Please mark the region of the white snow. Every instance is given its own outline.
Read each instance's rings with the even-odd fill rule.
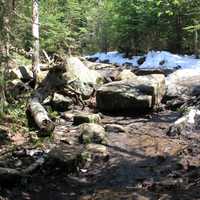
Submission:
[[[181,124],[181,123],[185,122],[190,124],[194,124],[195,122],[195,117],[198,115],[200,115],[200,110],[196,109],[191,107],[190,109],[189,107],[189,112],[184,116],[178,119],[175,123],[175,125]]]
[[[103,53],[97,53],[93,55],[89,56],[86,57],[90,58],[94,58],[96,57],[99,59],[95,62],[101,62],[109,59],[109,63],[122,65],[123,64],[128,62],[129,63],[140,68],[156,68],[173,69],[177,67],[179,67],[182,69],[195,69],[193,70],[199,69],[200,71],[200,59],[195,59],[194,56],[181,55],[173,54],[169,52],[165,51],[150,51],[145,55],[146,59],[144,63],[143,64],[139,66],[137,62],[139,58],[144,57],[142,56],[134,56],[130,59],[126,58],[123,58],[124,54],[115,51],[111,52]]]

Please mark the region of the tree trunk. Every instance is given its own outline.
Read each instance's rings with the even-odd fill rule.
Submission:
[[[8,1],[3,2],[3,23],[1,28],[2,30],[1,29],[0,41],[1,39],[0,48],[1,55],[0,58],[0,94],[1,92],[0,101],[0,113],[1,115],[4,111],[4,105],[6,104],[5,89],[6,85],[5,82],[5,78],[8,67],[9,59],[10,38],[10,31],[11,33],[10,26],[10,21],[12,17],[12,3],[14,3],[10,0],[6,0]]]
[[[49,86],[45,86],[47,87],[37,89],[35,93],[29,101],[28,107],[28,111],[29,111],[39,129],[41,130],[41,134],[39,135],[44,135],[48,134],[54,130],[55,126],[54,124],[49,117],[47,112],[43,106],[41,104],[43,101],[49,94],[50,87]]]
[[[35,86],[36,84],[37,86],[38,78],[37,76],[40,70],[39,63],[39,0],[32,0],[32,26],[33,44],[33,50],[32,61],[32,65],[33,77],[35,82]]]
[[[176,17],[176,23],[175,21],[176,27],[175,25],[176,29],[175,27],[176,31],[175,46],[175,51],[179,53],[182,53],[182,43],[183,39],[182,34],[182,20],[180,15],[178,13]]]
[[[198,42],[198,30],[195,30],[194,33],[194,53],[197,59],[198,57],[199,59],[199,55]],[[196,25],[199,23],[196,21],[193,23]]]

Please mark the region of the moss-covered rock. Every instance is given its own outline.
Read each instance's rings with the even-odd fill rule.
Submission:
[[[74,125],[79,125],[83,123],[99,123],[101,122],[101,118],[99,114],[93,114],[89,113],[79,112],[80,113],[76,113],[74,116]]]
[[[106,142],[106,133],[103,127],[100,125],[93,123],[85,123],[81,125],[80,124],[80,129],[81,135],[80,139],[82,143],[86,144],[91,143],[96,143],[100,144],[104,142]]]

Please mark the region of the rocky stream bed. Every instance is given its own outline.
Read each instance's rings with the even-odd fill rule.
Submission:
[[[200,135],[199,118],[200,114],[199,107],[199,73],[188,76],[177,69],[170,71],[170,75],[162,70],[154,70],[148,69],[145,73],[141,69],[139,74],[130,69],[108,64],[95,63],[71,57],[67,59],[68,64],[58,63],[42,75],[43,79],[36,91],[32,90],[25,78],[16,76],[21,73],[18,68],[9,70],[14,79],[10,84],[9,91],[18,102],[19,96],[30,90],[34,92],[27,102],[27,113],[30,129],[22,134],[15,130],[11,134],[8,127],[12,123],[12,119],[7,118],[0,125],[0,199],[5,200],[90,200],[172,200],[189,200],[200,199],[199,189],[200,185]],[[51,117],[47,111],[49,107],[57,111],[58,115]],[[32,125],[37,129],[31,129]]]
[[[199,150],[199,137],[192,140],[180,137],[176,138],[171,138],[166,134],[170,126],[176,119],[180,117],[179,113],[171,111],[164,111],[137,116],[114,116],[102,115],[102,125],[107,127],[107,139],[106,144],[101,145],[107,149],[100,150],[101,156],[95,156],[94,160],[88,161],[82,166],[78,164],[75,160],[80,152],[81,145],[77,146],[80,134],[77,130],[77,126],[73,126],[70,120],[65,124],[62,119],[55,129],[52,144],[44,144],[47,146],[56,145],[50,156],[51,160],[47,160],[37,171],[30,176],[25,176],[17,181],[15,176],[11,187],[6,184],[0,188],[0,193],[1,199],[33,199],[37,200],[48,199],[60,199],[58,200],[78,199],[82,200],[97,199],[105,200],[110,199],[173,199],[198,199],[200,183],[199,179],[200,175]],[[27,155],[22,153],[23,149],[21,149],[12,154],[14,164],[27,159]],[[44,154],[44,152],[38,151],[32,154]]]

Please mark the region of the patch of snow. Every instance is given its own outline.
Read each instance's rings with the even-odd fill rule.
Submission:
[[[114,64],[122,65],[126,63],[130,63],[134,65],[134,66],[138,66],[137,60],[142,56],[133,56],[133,58],[132,59],[124,58],[124,54],[122,53],[120,53],[116,51],[111,51],[113,52],[101,53],[97,53],[93,55],[89,56],[86,56],[86,58],[98,58],[96,62],[102,62],[106,60],[110,61],[109,62],[109,63]]]
[[[194,108],[190,108],[190,111],[184,116],[178,119],[175,123],[176,125],[181,123],[186,122],[190,124],[194,124],[195,122],[195,117],[198,115],[200,115],[200,110]]]
[[[172,53],[165,51],[150,51],[145,55],[146,59],[144,63],[142,65],[138,65],[137,60],[142,57],[144,56],[134,56],[130,59],[128,58],[124,58],[124,54],[116,51],[111,51],[113,52],[101,53],[97,53],[93,55],[89,56],[86,57],[89,58],[98,58],[96,62],[101,62],[107,60],[110,62],[108,63],[122,65],[126,63],[130,63],[134,66],[136,66],[140,68],[156,68],[173,69],[179,67],[182,69],[200,69],[200,59],[195,59],[195,57],[193,56],[172,54]]]
[[[196,76],[200,76],[200,65],[198,69],[198,67],[195,69],[184,69],[178,70],[171,74],[166,78],[166,81],[174,82],[172,81],[176,82],[180,80],[181,81],[185,79],[187,79],[191,77],[191,78]]]

